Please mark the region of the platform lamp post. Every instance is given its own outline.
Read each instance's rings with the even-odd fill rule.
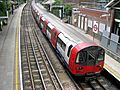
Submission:
[[[4,2],[6,13],[7,11],[7,1],[5,0],[5,2]]]
[[[9,0],[5,0],[5,4],[3,5],[5,5],[5,9],[7,17],[8,17],[8,10],[7,1]]]
[[[2,21],[0,19],[0,31],[2,31]],[[0,3],[4,2],[0,0]]]
[[[20,2],[21,1],[17,0],[18,6],[19,8],[20,3]]]
[[[52,0],[50,0],[50,13],[52,10]]]

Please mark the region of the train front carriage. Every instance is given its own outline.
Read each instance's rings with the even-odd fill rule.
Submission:
[[[76,75],[90,75],[99,74],[103,68],[104,62],[104,57],[105,53],[104,49],[94,44],[82,43],[80,44],[79,44],[72,49],[72,51],[69,63],[69,67],[71,72]]]

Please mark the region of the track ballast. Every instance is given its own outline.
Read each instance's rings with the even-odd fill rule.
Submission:
[[[24,90],[37,90],[41,89],[46,90],[64,90],[64,89],[54,69],[48,57],[40,40],[38,37],[38,36],[34,29],[34,24],[33,24],[30,16],[31,14],[30,8],[30,4],[27,4],[24,8],[22,13],[21,30],[21,49],[22,65],[23,82],[23,86]]]

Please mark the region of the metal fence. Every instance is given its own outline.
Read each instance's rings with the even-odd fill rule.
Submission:
[[[119,62],[120,62],[120,43],[119,43],[116,41],[111,40],[111,39],[104,36],[102,36],[100,42],[101,40],[101,45],[106,49],[106,53]]]

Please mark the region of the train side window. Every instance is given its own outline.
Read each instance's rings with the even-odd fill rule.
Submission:
[[[51,33],[51,28],[47,26],[47,30]]]
[[[43,30],[43,28],[44,26],[42,22],[41,21],[40,25]]]
[[[39,15],[37,15],[37,20],[39,20]]]
[[[56,38],[56,32],[54,32],[53,35],[54,38]]]
[[[61,48],[65,51],[66,45],[59,37],[58,40],[59,41],[57,41]]]
[[[59,37],[57,41],[60,46],[61,46],[61,42],[62,43],[60,38]]]
[[[66,45],[63,41],[62,44],[62,48],[65,52]]]
[[[74,46],[70,45],[68,49],[67,56],[69,57],[71,52],[71,48]]]

